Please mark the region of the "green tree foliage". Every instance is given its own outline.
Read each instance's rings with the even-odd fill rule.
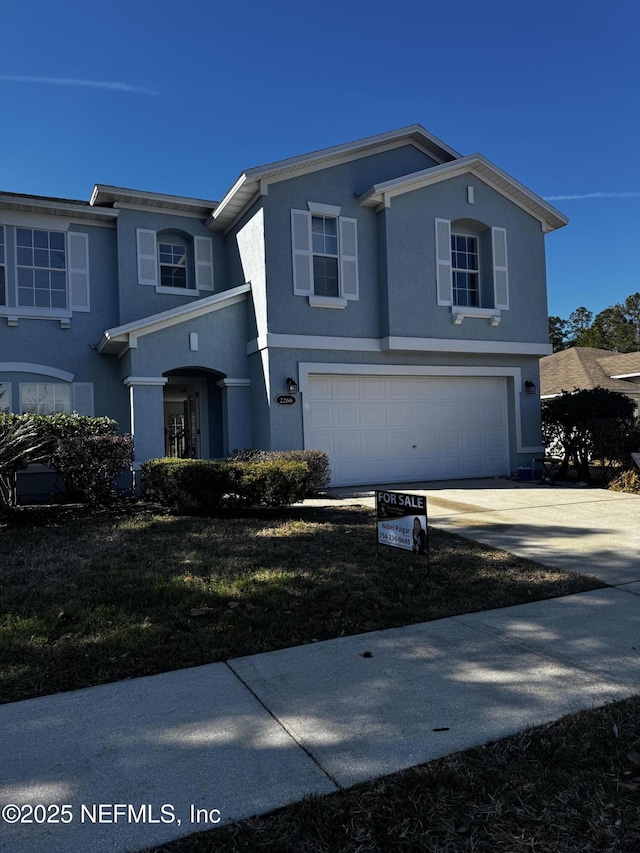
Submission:
[[[572,312],[567,320],[554,316],[549,317],[549,333],[554,352],[574,346],[594,347],[619,352],[629,352],[640,351],[640,292],[628,296],[624,302],[609,307],[594,316],[588,309],[581,307]]]
[[[620,393],[597,387],[593,389],[565,392],[542,403],[543,436],[546,449],[550,455],[561,457],[560,476],[566,477],[569,465],[573,463],[579,479],[587,483],[591,482],[590,462],[599,462],[600,480],[605,481],[613,464],[625,461],[638,437],[634,403],[631,399]]]
[[[567,342],[567,321],[557,316],[549,316],[549,334],[550,342],[552,345],[554,353],[566,349],[568,345]]]

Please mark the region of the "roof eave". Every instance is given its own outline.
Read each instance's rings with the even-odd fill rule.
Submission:
[[[361,206],[372,207],[388,206],[394,196],[419,189],[462,174],[471,173],[514,201],[546,225],[546,230],[556,230],[566,225],[569,220],[563,214],[491,162],[482,155],[476,153],[448,163],[375,185],[357,198]]]
[[[90,205],[110,205],[127,204],[161,209],[169,212],[174,211],[191,214],[203,218],[209,216],[218,204],[217,201],[164,194],[100,184],[96,184],[91,195]]]
[[[414,142],[431,151],[436,158],[446,161],[457,160],[462,155],[431,134],[417,123],[403,128],[286,159],[258,167],[254,167],[244,171],[219,203],[209,220],[208,228],[225,230],[260,191],[265,183],[276,180],[283,180],[311,167],[319,167],[336,165],[345,159],[361,153],[364,157],[368,151],[374,152],[381,147],[405,140],[409,143]]]

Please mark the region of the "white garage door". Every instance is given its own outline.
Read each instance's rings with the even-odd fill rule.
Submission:
[[[332,485],[345,485],[429,479],[447,479],[503,475],[509,471],[505,379],[490,377],[400,377],[311,375],[305,410],[305,443],[308,448],[327,450],[330,455],[332,471]]]

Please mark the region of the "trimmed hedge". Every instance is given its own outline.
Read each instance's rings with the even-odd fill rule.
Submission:
[[[160,504],[175,512],[184,514],[211,515],[223,508],[257,506],[280,507],[302,500],[309,491],[311,475],[307,462],[282,459],[273,459],[253,461],[176,459],[166,458],[146,461],[142,465],[142,497]]]
[[[313,496],[329,485],[331,478],[329,456],[327,452],[320,450],[303,450],[269,451],[249,449],[245,450],[234,450],[231,458],[235,461],[266,461],[276,459],[291,461],[301,461],[307,464],[310,474],[309,489],[306,496]]]
[[[112,493],[113,484],[124,470],[130,467],[133,445],[131,435],[118,435],[118,426],[114,420],[104,417],[97,418],[70,414],[45,415],[0,413],[0,430],[7,432],[17,429],[19,425],[34,435],[37,452],[32,452],[14,460],[12,466],[6,466],[9,474],[25,467],[30,462],[41,462],[57,473],[64,483],[64,494],[66,499],[100,503],[108,500]]]

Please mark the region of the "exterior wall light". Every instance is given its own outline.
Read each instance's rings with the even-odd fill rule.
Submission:
[[[533,394],[536,392],[537,388],[534,382],[530,380],[526,380],[524,384],[525,392],[525,393],[529,394]]]
[[[298,391],[298,385],[295,380],[291,377],[286,379],[286,385],[288,393],[292,394],[296,394]]]

